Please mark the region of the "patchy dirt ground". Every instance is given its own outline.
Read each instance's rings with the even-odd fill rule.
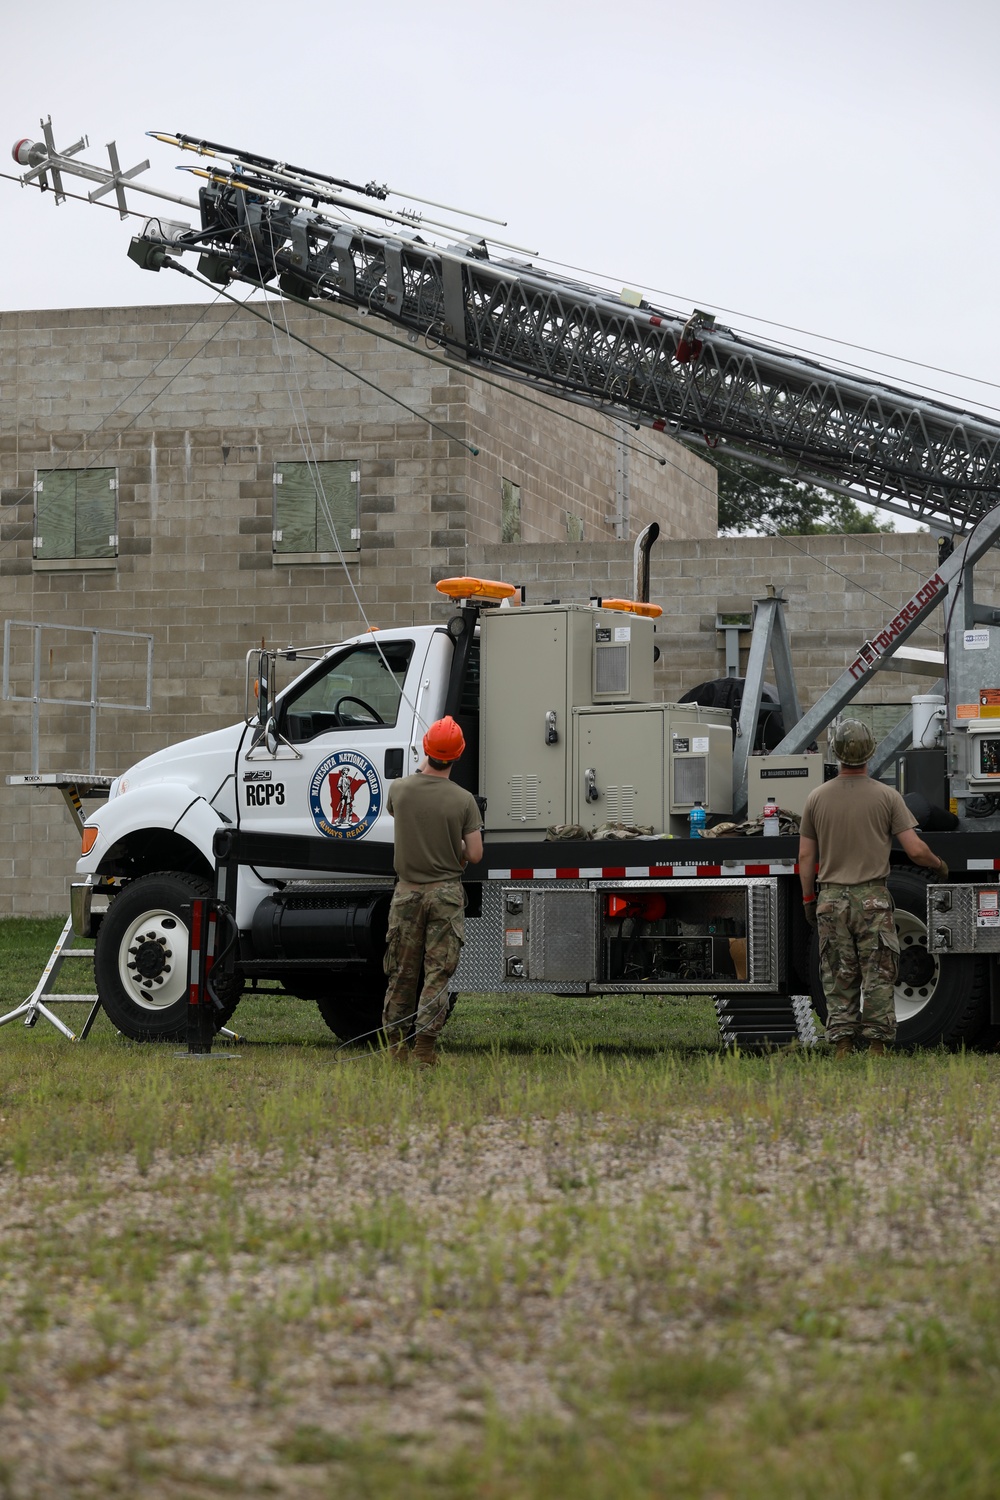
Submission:
[[[697,1349],[702,1357],[724,1350],[742,1362],[748,1392],[793,1379],[821,1335],[862,1359],[932,1314],[936,1271],[991,1254],[1000,1195],[993,1150],[921,1130],[919,1140],[867,1140],[863,1123],[838,1120],[835,1134],[806,1124],[776,1136],[760,1126],[700,1122],[666,1129],[604,1118],[455,1126],[385,1138],[376,1148],[348,1137],[292,1161],[229,1147],[197,1159],[156,1160],[145,1174],[130,1161],[104,1160],[81,1178],[55,1170],[30,1177],[0,1171],[3,1250],[0,1293],[0,1495],[15,1500],[70,1496],[304,1496],[330,1493],[340,1467],[365,1446],[393,1444],[413,1452],[478,1442],[491,1421],[514,1427],[530,1417],[569,1423],[580,1392],[598,1400],[638,1361]]]

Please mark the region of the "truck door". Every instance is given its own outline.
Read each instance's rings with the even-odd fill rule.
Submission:
[[[424,728],[435,712],[451,644],[444,632],[415,632],[413,637],[356,642],[331,655],[282,694],[275,718],[281,741],[274,756],[248,732],[239,756],[238,787],[241,826],[259,831],[346,841],[364,839],[390,843],[394,833],[384,806],[389,782],[416,769]]]

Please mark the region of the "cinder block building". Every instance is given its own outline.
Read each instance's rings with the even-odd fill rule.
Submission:
[[[6,639],[2,742],[5,774],[87,769],[114,774],[167,743],[218,728],[244,714],[245,653],[251,646],[333,641],[366,628],[444,619],[451,609],[432,588],[442,575],[474,573],[524,584],[530,601],[630,594],[634,536],[650,520],[662,527],[652,558],[652,598],[663,607],[656,689],[667,700],[726,671],[721,615],[746,615],[771,584],[784,590],[800,698],[810,704],[936,566],[931,535],[719,538],[714,468],[671,440],[438,359],[371,317],[337,318],[291,306],[278,309],[275,328],[248,310],[216,305],[0,314],[0,594]],[[64,913],[78,840],[58,795],[9,787],[0,780],[0,914]],[[863,696],[891,718],[927,680],[880,672]],[[941,624],[934,618],[913,643],[937,647]],[[986,563],[980,567],[980,595],[1000,583]]]
[[[713,467],[667,438],[440,360],[371,317],[337,317],[286,305],[253,311],[221,302],[209,305],[0,314],[0,584],[7,643],[3,741],[6,772],[86,770],[114,772],[172,741],[219,727],[244,713],[244,655],[253,644],[331,641],[367,626],[426,621],[449,612],[432,584],[481,562],[509,573],[516,557],[532,558],[531,595],[546,597],[564,581],[584,597],[593,590],[629,589],[632,537],[648,521],[659,521],[663,548],[717,535],[716,485]],[[58,796],[0,786],[0,913],[63,911],[77,840]]]

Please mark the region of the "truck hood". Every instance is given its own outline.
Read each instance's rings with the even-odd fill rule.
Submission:
[[[156,752],[137,763],[116,780],[111,789],[109,801],[138,789],[164,782],[181,782],[211,803],[229,776],[233,775],[236,756],[246,726],[243,722],[186,740]]]

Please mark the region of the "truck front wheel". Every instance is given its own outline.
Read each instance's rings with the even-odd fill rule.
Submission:
[[[142,1041],[183,1039],[186,1027],[189,935],[182,908],[194,898],[212,894],[207,881],[183,872],[166,872],[146,875],[131,882],[114,898],[97,934],[94,959],[96,986],[104,1009],[115,1027],[127,1037]],[[230,1017],[237,1006],[242,986],[240,981],[220,977],[214,982],[224,1009],[215,1012],[217,1029]]]
[[[988,974],[984,961],[972,955],[948,955],[940,958],[930,952],[927,944],[925,879],[912,870],[891,870],[888,883],[895,908],[895,922],[900,945],[899,975],[895,989],[897,1028],[896,1045],[901,1048],[944,1046],[953,1048],[976,1043],[988,1025]],[[820,978],[818,943],[813,939],[810,960],[813,1003],[822,1020],[826,1020],[826,1003]]]

